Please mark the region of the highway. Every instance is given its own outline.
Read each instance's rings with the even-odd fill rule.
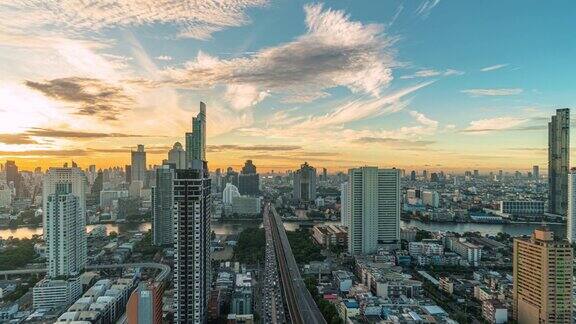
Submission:
[[[300,274],[298,266],[294,258],[281,218],[277,213],[273,205],[267,204],[264,213],[264,217],[269,217],[274,246],[280,273],[284,302],[287,308],[291,323],[313,324],[317,323],[322,324],[327,324],[306,286]]]
[[[265,253],[264,276],[262,306],[264,323],[282,324],[287,323],[285,314],[285,310],[280,283],[278,267],[278,262],[276,256],[272,234],[270,217],[268,215],[269,205],[266,205],[263,220],[263,224],[265,231],[266,246],[265,247]]]
[[[156,277],[156,281],[160,282],[166,280],[171,270],[169,266],[164,264],[149,262],[151,263],[137,263],[115,264],[93,265],[88,265],[84,268],[87,270],[114,269],[117,268],[154,268],[160,270],[160,273]],[[14,270],[0,271],[0,276],[4,275],[6,276],[11,275],[26,274],[43,273],[47,272],[47,268],[36,268],[32,269],[26,269]]]

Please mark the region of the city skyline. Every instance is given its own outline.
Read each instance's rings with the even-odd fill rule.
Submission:
[[[198,112],[197,102],[204,100],[208,107],[207,159],[212,169],[234,166],[238,170],[248,158],[254,160],[260,171],[296,169],[302,162],[340,172],[360,165],[435,170],[529,170],[534,164],[546,169],[546,123],[556,108],[572,108],[576,99],[569,87],[575,77],[567,67],[576,48],[565,34],[574,23],[570,14],[576,5],[554,6],[513,2],[480,4],[439,1],[356,3],[350,1],[317,3],[255,0],[245,1],[228,0],[224,6],[211,1],[203,10],[166,5],[155,8],[159,15],[118,3],[112,13],[97,5],[83,12],[80,6],[57,4],[43,7],[33,3],[1,4],[0,56],[5,63],[0,69],[0,160],[15,160],[21,170],[31,170],[37,167],[59,166],[72,159],[84,167],[95,163],[99,168],[129,164],[131,150],[144,143],[150,164],[159,166],[176,141],[184,144],[191,117]],[[475,16],[462,19],[462,12],[475,12]],[[29,17],[17,21],[8,18],[16,15]],[[534,21],[541,21],[545,27],[540,29]]]

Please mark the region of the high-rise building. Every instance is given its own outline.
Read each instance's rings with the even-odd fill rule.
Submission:
[[[567,199],[570,144],[570,113],[569,109],[556,109],[556,115],[552,116],[551,120],[548,125],[548,174],[549,194],[548,205],[550,213],[560,215],[566,215],[567,209],[568,197]]]
[[[251,160],[247,160],[238,177],[238,189],[240,194],[244,195],[253,196],[257,196],[259,193],[259,175],[256,171],[256,167]]]
[[[131,175],[130,180],[132,181],[139,180],[146,184],[146,169],[147,171],[146,162],[146,153],[144,149],[144,145],[139,144],[136,151],[131,151]]]
[[[398,169],[380,169],[376,167],[362,167],[349,170],[349,184],[348,189],[350,217],[348,235],[348,245],[349,253],[353,255],[375,253],[379,246],[396,247],[400,238],[400,174]]]
[[[174,239],[173,208],[174,204],[173,195],[174,164],[166,164],[156,169],[156,179],[155,184],[152,188],[152,207],[151,205],[153,220],[152,224],[153,240],[153,244],[157,246],[162,246],[174,244]]]
[[[205,162],[204,166],[196,169],[187,169],[175,170],[174,185],[175,248],[174,282],[175,288],[175,296],[174,301],[176,310],[175,323],[205,323],[207,319],[207,307],[209,296],[211,275],[210,243],[211,195],[211,184]]]
[[[226,184],[230,183],[237,187],[238,187],[239,183],[239,176],[238,172],[234,171],[232,167],[228,167],[227,170],[226,174],[224,175],[222,185],[225,189]]]
[[[567,238],[570,243],[576,243],[576,168],[572,168],[568,176],[568,199],[567,222]]]
[[[13,188],[16,196],[20,197],[22,193],[22,188],[21,177],[17,166],[14,161],[7,160],[5,164],[6,182],[7,184]]]
[[[43,186],[43,202],[44,218],[43,223],[44,237],[47,247],[46,253],[48,261],[48,277],[66,277],[76,275],[84,268],[87,258],[87,247],[85,227],[86,223],[86,194],[88,183],[85,175],[79,168],[50,168],[44,177]]]
[[[317,182],[317,178],[316,169],[305,162],[300,168],[293,173],[293,196],[295,200],[302,202],[313,202],[316,198]]]
[[[349,182],[345,182],[341,184],[341,196],[340,194],[341,202],[341,224],[348,227],[349,226],[350,218],[350,214],[349,205],[350,207],[348,191],[349,191]]]
[[[417,174],[415,170],[413,170],[411,171],[410,180],[412,181],[416,181],[417,177]]]
[[[126,307],[127,320],[128,324],[162,324],[162,295],[163,289],[160,283],[150,282],[141,282],[135,290],[131,294]]]
[[[227,183],[226,186],[223,191],[222,201],[224,205],[226,205],[231,206],[235,197],[240,197],[241,195],[237,187],[230,183]]]
[[[540,178],[539,167],[538,165],[534,165],[532,169],[533,169],[532,174],[532,175],[535,180],[539,180]]]
[[[514,238],[513,249],[513,317],[516,322],[524,324],[557,323],[572,323],[572,299],[573,253],[570,244],[565,240],[556,240],[552,231],[545,229],[536,229],[530,239]]]
[[[186,167],[186,152],[183,148],[181,143],[180,142],[176,142],[173,146],[173,147],[168,153],[168,162],[174,164],[177,170],[178,169],[185,169]]]
[[[186,133],[186,167],[188,167],[192,160],[196,160],[205,161],[206,159],[205,149],[206,145],[206,105],[204,102],[200,102],[200,110],[197,116],[192,119],[192,132]]]

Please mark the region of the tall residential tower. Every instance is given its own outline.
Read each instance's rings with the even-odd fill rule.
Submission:
[[[205,161],[206,159],[206,105],[204,102],[200,102],[200,110],[197,116],[192,119],[192,132],[186,133],[186,167],[188,167],[192,160],[196,160]]]
[[[317,178],[316,169],[305,162],[300,168],[293,173],[293,196],[295,200],[302,202],[313,202],[316,198],[317,182]]]
[[[146,153],[144,149],[144,145],[139,144],[136,151],[131,151],[131,165],[130,172],[131,170],[130,182],[135,181],[142,181],[143,184],[146,183]]]
[[[400,238],[400,173],[398,169],[380,169],[376,167],[362,167],[349,170],[347,209],[348,235],[348,252],[353,255],[374,253],[380,245],[393,248],[397,246]]]
[[[570,139],[570,111],[567,109],[556,109],[556,115],[552,116],[551,120],[548,125],[548,176],[549,192],[548,205],[550,213],[560,215],[566,215],[568,200],[568,182]]]

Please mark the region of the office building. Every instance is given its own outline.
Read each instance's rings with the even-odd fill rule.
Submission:
[[[503,201],[499,202],[500,206],[500,212],[514,216],[520,216],[529,217],[540,216],[544,214],[545,210],[545,202],[543,201],[523,200],[525,201]]]
[[[173,208],[174,204],[173,195],[174,164],[166,164],[156,169],[156,180],[155,184],[152,188],[152,216],[153,220],[152,224],[153,240],[153,244],[157,246],[162,246],[174,244],[173,217]]]
[[[568,174],[569,168],[570,138],[570,114],[569,109],[556,109],[556,115],[552,116],[551,120],[548,125],[548,182],[549,186],[548,209],[550,213],[560,215],[566,215],[568,200]]]
[[[227,183],[226,186],[223,191],[223,198],[222,200],[224,205],[231,206],[235,197],[240,197],[240,193],[237,187],[230,183]]]
[[[238,215],[248,215],[252,216],[255,215],[259,215],[261,210],[261,203],[260,198],[256,197],[242,196],[237,196],[232,199],[231,212]]]
[[[316,198],[317,182],[317,178],[316,169],[311,166],[306,162],[300,166],[300,168],[293,173],[293,196],[296,201],[303,202],[313,202]]]
[[[348,250],[351,255],[375,253],[379,246],[396,247],[400,238],[400,174],[398,169],[380,169],[376,167],[362,167],[349,170],[349,200],[350,220],[348,232]]]
[[[251,160],[247,160],[238,177],[238,188],[241,195],[254,196],[258,196],[260,191],[259,188],[259,175],[256,171],[256,167]]]
[[[534,180],[539,180],[540,178],[539,170],[539,166],[538,165],[534,165],[532,169],[533,169],[532,171],[532,175]]]
[[[412,181],[416,181],[417,177],[417,174],[415,170],[412,170],[410,176],[410,180]]]
[[[211,264],[210,253],[210,223],[212,206],[211,201],[211,182],[208,175],[206,162],[200,168],[175,170],[173,185],[174,194],[175,246],[174,280],[175,292],[175,323],[205,323],[207,319],[207,307],[210,289],[210,282],[211,278],[210,271]]]
[[[141,282],[138,286],[132,293],[128,301],[126,312],[128,324],[162,324],[162,295],[163,289],[159,283],[149,282]]]
[[[349,200],[348,189],[349,185],[348,182],[345,182],[341,184],[341,193],[340,197],[341,201],[341,206],[340,210],[341,214],[341,224],[344,226],[348,227],[349,225],[350,219]]]
[[[515,238],[513,245],[513,318],[516,322],[524,324],[553,323],[572,323],[573,252],[569,242],[565,240],[558,240],[554,238],[554,233],[547,229],[536,229],[530,239]]]
[[[206,159],[205,149],[206,145],[206,105],[204,102],[200,102],[200,110],[197,116],[192,119],[192,132],[186,133],[186,167],[189,167],[191,162],[195,160],[205,161]]]
[[[168,163],[173,164],[174,164],[176,169],[182,169],[186,168],[186,152],[183,148],[181,143],[180,142],[176,142],[171,150],[169,150],[168,155]]]
[[[66,277],[78,274],[85,267],[87,256],[87,246],[85,229],[86,223],[85,210],[86,193],[88,184],[84,172],[77,168],[50,168],[44,177],[43,184],[43,199],[44,219],[43,223],[44,237],[47,245],[48,277]]]
[[[567,238],[570,243],[576,242],[576,168],[572,168],[568,176],[568,200],[567,223]]]
[[[440,196],[437,191],[425,190],[426,191],[422,191],[421,196],[422,194],[422,203],[426,206],[437,208],[440,204]]]
[[[132,181],[138,180],[143,182],[141,183],[146,183],[146,169],[147,171],[146,162],[146,153],[144,149],[144,145],[139,144],[136,151],[131,151],[131,165],[130,170],[131,174],[130,179]]]
[[[18,168],[14,161],[8,160],[5,164],[6,183],[14,189],[14,192],[17,198],[21,196],[22,186],[20,172],[19,174]]]
[[[232,184],[236,187],[238,188],[239,182],[239,176],[238,172],[234,171],[232,167],[228,167],[227,170],[227,171],[223,178],[222,186],[227,186],[225,185],[229,183]]]

